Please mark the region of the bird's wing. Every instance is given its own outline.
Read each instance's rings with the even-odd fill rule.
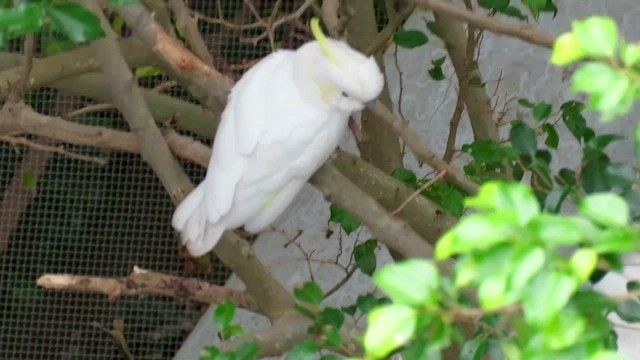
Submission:
[[[252,67],[236,84],[230,93],[227,105],[222,114],[220,124],[214,140],[211,159],[205,180],[205,191],[204,200],[208,221],[213,223],[229,212],[233,204],[236,188],[247,170],[254,151],[263,133],[267,128],[266,123],[271,112],[269,108],[274,106],[273,84],[279,68],[286,65],[287,61],[292,62],[293,51],[281,50],[271,54]]]
[[[235,119],[235,126],[237,138],[236,148],[238,152],[244,155],[250,155],[255,149],[262,135],[267,130],[268,114],[268,109],[274,106],[273,102],[278,96],[274,92],[281,91],[275,84],[284,80],[276,78],[282,67],[293,67],[295,52],[288,50],[279,50],[266,57],[249,70],[237,84],[237,92],[234,103]],[[276,104],[282,106],[287,104]]]

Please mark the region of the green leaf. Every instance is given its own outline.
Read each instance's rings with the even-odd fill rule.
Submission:
[[[392,299],[394,303],[411,305],[412,306],[435,306],[438,298],[439,276],[437,268],[429,261],[421,259],[409,259],[394,264],[390,264],[385,266],[378,271],[373,278],[373,282],[381,289]]]
[[[442,56],[442,57],[436,59],[431,62],[434,67],[439,67],[443,65],[446,59],[446,56]]]
[[[426,190],[422,194],[431,200],[435,202],[445,210],[458,219],[463,215],[465,194],[457,187],[455,185],[446,183],[441,181],[436,181]],[[429,180],[426,179],[421,181],[416,185],[421,186]]]
[[[507,305],[506,297],[505,297],[507,285],[507,276],[503,273],[497,273],[484,279],[479,285],[478,290],[478,295],[479,301],[483,309],[490,311]]]
[[[576,20],[572,22],[572,29],[580,45],[589,56],[598,57],[606,57],[611,58],[615,56],[618,45],[618,29],[615,21],[609,17],[599,16],[593,16],[580,20]]]
[[[510,5],[510,0],[478,0],[478,5],[479,5],[484,8],[492,10],[505,8]]]
[[[529,100],[525,98],[521,98],[518,100],[518,104],[524,107],[532,109],[535,105],[535,104],[529,101]]]
[[[598,157],[589,161],[583,166],[580,181],[581,179],[581,185],[587,193],[591,193],[610,190],[609,183],[607,179],[607,170],[610,164],[609,160],[603,153]]]
[[[522,13],[517,7],[511,6],[509,6],[505,8],[496,9],[496,12],[504,14],[508,16],[516,18],[520,20],[527,20],[527,16]]]
[[[627,292],[636,292],[640,291],[640,282],[638,281],[628,281],[626,285]]]
[[[356,304],[352,304],[352,305],[344,307],[341,307],[341,310],[346,314],[353,317],[355,314],[358,308]]]
[[[482,360],[484,355],[487,353],[488,343],[487,338],[478,336],[471,339],[465,342],[461,350],[459,360]]]
[[[340,310],[333,308],[328,307],[323,309],[320,313],[318,317],[318,322],[323,325],[329,325],[336,329],[340,329],[344,322],[344,314]]]
[[[625,67],[631,67],[640,64],[640,44],[628,44],[622,48],[622,57]]]
[[[241,337],[246,335],[246,333],[244,329],[239,325],[230,325],[226,327],[220,332],[221,339],[229,339],[233,337]]]
[[[234,350],[235,356],[235,360],[252,360],[257,358],[259,351],[259,347],[256,343],[250,342],[243,343]]]
[[[587,56],[587,52],[582,46],[577,36],[573,32],[568,32],[562,34],[556,38],[553,45],[551,58],[550,61],[553,65],[560,66],[565,66],[583,59]]]
[[[524,296],[523,302],[526,321],[532,325],[538,327],[544,327],[563,309],[568,302],[578,286],[578,282],[571,276],[557,272],[543,272],[534,278],[529,288],[528,295]]]
[[[134,5],[139,3],[138,0],[109,0],[109,3],[114,6],[125,6]]]
[[[519,154],[524,155],[530,155],[535,153],[537,149],[537,135],[533,129],[527,124],[521,121],[514,121],[511,128],[510,133],[510,141],[513,147],[517,150]]]
[[[287,355],[286,360],[312,360],[316,358],[316,356],[320,349],[313,340],[306,340],[300,343],[299,343],[290,350]]]
[[[596,251],[590,248],[580,248],[574,252],[570,259],[569,263],[571,267],[573,273],[580,282],[584,282],[588,280],[596,266],[598,259],[598,255]]]
[[[609,86],[614,83],[616,78],[619,76],[618,71],[603,63],[597,62],[590,62],[576,69],[572,79],[572,91],[576,92],[580,91],[588,93],[598,93],[603,91],[607,91]]]
[[[358,309],[364,314],[368,314],[372,309],[380,304],[385,303],[386,299],[377,299],[374,295],[370,294],[360,295],[356,300],[356,304]]]
[[[405,305],[391,304],[375,308],[369,314],[367,318],[368,322],[368,327],[364,336],[364,342],[365,352],[368,358],[384,358],[392,352],[410,340],[416,327],[417,321],[417,315],[413,309]]]
[[[510,261],[514,266],[509,275],[509,289],[523,289],[540,270],[544,266],[546,258],[545,252],[543,248],[527,244],[520,247],[515,250]]]
[[[357,245],[354,250],[354,257],[356,265],[364,274],[371,276],[375,270],[377,262],[376,258],[375,251],[377,247],[377,242],[375,239],[371,239]]]
[[[410,185],[415,186],[416,182],[417,182],[417,178],[415,174],[412,170],[404,168],[400,168],[392,171],[391,176],[398,180]]]
[[[320,360],[344,360],[344,358],[340,356],[332,354],[328,354],[320,357]]]
[[[535,120],[538,121],[544,120],[550,116],[552,111],[552,107],[549,103],[542,102],[537,104],[532,108],[532,113]]]
[[[579,212],[580,214],[589,218],[595,222],[607,226],[624,226],[628,224],[630,215],[629,208],[623,198],[616,194],[612,193],[595,193],[589,195],[581,201]]]
[[[600,233],[598,239],[593,243],[592,247],[599,253],[606,253],[610,254],[617,253],[624,253],[631,252],[637,249],[640,244],[638,243],[637,238],[633,238],[627,228],[610,228]]]
[[[441,81],[445,79],[446,78],[444,74],[441,66],[435,66],[428,70],[429,77],[430,76],[433,80],[437,81]]]
[[[143,66],[135,69],[135,76],[138,80],[139,79],[147,77],[151,77],[161,75],[163,74],[162,70],[154,66]]]
[[[436,259],[441,260],[456,254],[463,254],[482,249],[486,249],[500,243],[508,241],[517,237],[518,235],[514,226],[514,219],[510,219],[509,214],[495,213],[489,214],[472,214],[462,219],[456,226],[445,233],[441,238],[436,245],[435,253]]]
[[[629,357],[623,354],[608,350],[600,350],[600,351],[590,358],[590,360],[631,360]]]
[[[45,53],[47,56],[51,56],[72,50],[76,46],[73,42],[69,41],[60,41],[51,39],[53,40],[46,42]]]
[[[88,42],[106,36],[101,26],[100,20],[89,10],[84,6],[79,4],[61,3],[53,3],[51,4],[45,3],[44,7],[48,16],[50,17],[57,28],[71,40],[77,43]]]
[[[19,36],[24,34],[37,32],[45,22],[45,13],[41,3],[33,2],[19,2],[16,8],[0,8],[0,32],[7,32],[14,36]]]
[[[233,320],[235,316],[236,308],[236,304],[229,300],[226,300],[217,305],[214,314],[214,322],[218,327],[221,330],[229,326]]]
[[[535,218],[528,224],[527,229],[533,237],[546,244],[554,246],[569,245],[575,245],[581,242],[584,238],[583,230],[580,223],[573,218],[569,217],[563,217],[550,214],[542,214]]]
[[[481,186],[476,196],[466,198],[465,203],[467,207],[473,208],[486,211],[496,211],[515,212],[519,223],[523,226],[540,213],[540,206],[531,189],[525,185],[517,183],[509,183],[498,181],[488,181]]]
[[[584,333],[586,329],[586,320],[574,311],[562,311],[555,317],[551,321],[543,330],[543,337],[544,347],[551,350],[561,350],[569,347],[578,342],[580,338]]]
[[[441,37],[441,30],[438,24],[434,21],[427,21],[426,24],[427,29],[433,34],[437,36],[437,37]]]
[[[559,144],[559,136],[557,131],[553,125],[548,123],[546,123],[542,125],[542,129],[548,137],[545,139],[545,143],[548,147],[556,150]]]
[[[636,175],[635,169],[631,165],[623,163],[613,163],[608,166],[605,174],[607,181],[611,187],[617,187],[622,190],[629,190],[632,186],[638,182]]]
[[[22,183],[25,188],[32,190],[36,188],[37,184],[38,177],[37,176],[32,170],[27,170],[22,173]]]
[[[581,113],[585,107],[582,103],[574,101],[564,102],[561,107],[562,113],[562,119],[564,123],[578,141],[582,141],[583,139],[588,142],[587,135],[590,129],[587,127],[586,120]]]
[[[322,290],[318,284],[314,282],[310,281],[305,283],[302,287],[296,287],[294,290],[294,295],[296,299],[305,303],[317,305],[321,303],[323,299],[323,294]]]
[[[640,323],[640,302],[636,299],[630,299],[620,303],[615,311],[620,317],[623,320],[632,323]]]
[[[360,222],[355,218],[348,213],[343,209],[337,205],[331,203],[330,210],[330,221],[333,222],[338,223],[347,235],[358,229],[360,226]]]
[[[428,43],[429,39],[427,35],[423,32],[418,30],[399,30],[394,34],[393,39],[394,43],[401,47],[408,48],[414,48],[422,46]]]
[[[213,360],[217,359],[221,352],[217,347],[213,346],[208,346],[204,347],[200,354],[199,359],[200,360]]]

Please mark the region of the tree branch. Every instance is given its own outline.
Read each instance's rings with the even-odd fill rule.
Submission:
[[[439,172],[446,170],[445,180],[455,184],[470,194],[475,194],[478,188],[477,184],[466,177],[459,168],[447,163],[441,159],[426,146],[422,142],[419,135],[409,127],[407,123],[393,115],[389,108],[377,101],[374,111],[382,121],[388,123],[396,134],[403,139],[418,161],[427,164]]]
[[[484,29],[500,35],[507,35],[535,45],[551,49],[555,39],[550,35],[532,26],[518,23],[508,22],[474,12],[444,0],[413,0],[416,5],[429,8],[435,13],[439,13],[467,23],[473,25],[479,29]]]
[[[24,91],[28,91],[48,85],[58,80],[75,75],[98,70],[99,65],[92,48],[89,46],[82,46],[75,50],[48,57],[44,59],[33,59],[33,65],[27,82]],[[140,42],[134,39],[128,39],[123,41],[119,42],[119,46],[123,51],[129,64],[133,66],[139,66],[149,62],[149,52],[140,50],[141,45]],[[24,72],[22,65],[0,71],[0,100],[6,99],[10,92],[20,81]]]
[[[433,247],[421,237],[405,222],[391,216],[381,205],[346,178],[337,168],[327,162],[312,176],[311,183],[322,192],[327,200],[340,206],[367,226],[377,237],[385,245],[405,257],[414,257],[433,258]]]
[[[248,293],[211,284],[205,281],[191,278],[186,278],[144,270],[134,266],[132,273],[126,277],[118,278],[112,278],[65,274],[45,274],[36,280],[37,285],[46,289],[65,290],[105,294],[112,302],[121,296],[153,295],[169,297],[180,300],[186,300],[203,304],[217,304],[225,300],[231,300],[239,307],[255,312],[259,311],[256,302]]]
[[[176,18],[176,26],[182,29],[185,38],[191,49],[203,62],[212,67],[213,65],[213,59],[198,29],[198,21],[196,17],[191,16],[188,9],[183,0],[168,0],[168,4]]]
[[[192,192],[193,186],[165,142],[146,103],[135,78],[121,54],[116,40],[117,36],[95,0],[85,0],[85,5],[99,18],[106,36],[96,41],[92,45],[104,74],[109,76],[109,90],[113,97],[113,103],[123,115],[132,131],[136,135],[140,148],[141,157],[147,162],[157,175],[174,203],[180,203],[188,193]]]
[[[209,110],[216,111],[224,107],[226,103],[226,98],[233,84],[232,80],[210,67],[186,49],[176,40],[163,31],[146,9],[139,5],[129,5],[115,8],[119,15],[123,17],[134,32],[154,54],[164,71],[192,94]]]

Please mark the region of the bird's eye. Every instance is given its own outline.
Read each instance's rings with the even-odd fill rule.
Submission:
[[[341,93],[343,97],[347,98],[350,96],[345,92],[344,91]]]

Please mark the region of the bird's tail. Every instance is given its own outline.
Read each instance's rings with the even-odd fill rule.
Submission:
[[[204,187],[200,184],[179,204],[174,213],[172,220],[172,226],[181,234],[182,244],[186,246],[190,254],[195,257],[199,257],[204,255],[212,249],[217,244],[226,228],[222,222],[212,223],[208,222],[206,216],[206,211],[203,207]]]

